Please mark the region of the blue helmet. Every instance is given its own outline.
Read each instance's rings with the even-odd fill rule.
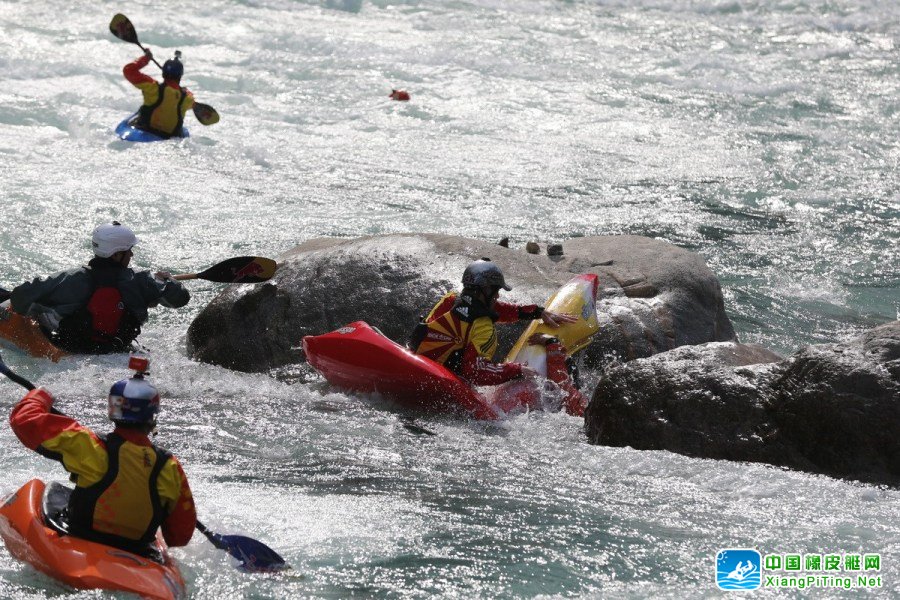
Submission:
[[[468,265],[464,271],[462,281],[464,287],[481,287],[485,286],[501,288],[507,291],[512,289],[506,283],[501,269],[487,258],[483,258]]]
[[[162,72],[163,78],[178,81],[182,78],[184,67],[177,55],[175,58],[167,60],[163,65]]]
[[[140,373],[131,378],[118,381],[111,387],[108,399],[108,411],[109,419],[117,423],[148,424],[154,422],[159,411],[160,403],[160,397],[157,388],[145,380]]]

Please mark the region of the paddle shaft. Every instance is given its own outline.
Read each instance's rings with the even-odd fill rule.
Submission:
[[[0,372],[12,381],[29,390],[30,391],[36,389],[36,386],[28,380],[14,373],[5,363],[0,355]],[[50,412],[56,415],[65,415],[54,407],[51,407]]]
[[[161,69],[162,69],[162,65],[151,55],[150,56],[150,60],[155,64]],[[138,41],[133,42],[146,53],[145,54],[149,51]]]
[[[0,357],[0,372],[12,381],[29,390],[33,390],[36,386],[26,379],[16,374],[3,362],[2,357]]]
[[[222,548],[222,544],[217,540],[215,536],[203,523],[198,520],[196,520],[195,528],[199,531],[217,548]]]
[[[190,274],[183,274],[173,275],[172,278],[176,280],[186,280],[197,279],[199,274],[197,273],[192,273]]]

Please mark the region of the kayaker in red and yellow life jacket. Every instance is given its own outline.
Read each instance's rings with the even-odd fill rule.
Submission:
[[[132,230],[116,221],[96,227],[91,238],[94,256],[87,266],[58,273],[22,284],[13,289],[10,296],[11,307],[15,312],[34,318],[50,341],[64,350],[75,353],[106,353],[127,351],[148,318],[148,309],[160,305],[176,309],[186,305],[190,298],[189,292],[167,272],[134,271],[128,267],[133,255],[132,248],[139,242]]]
[[[474,385],[496,385],[521,376],[536,376],[532,368],[516,363],[494,363],[493,359],[498,345],[495,323],[507,323],[541,318],[550,326],[577,321],[573,316],[554,313],[536,305],[519,305],[498,301],[500,289],[510,291],[511,287],[506,284],[501,270],[487,258],[470,263],[463,273],[463,289],[461,293],[451,292],[445,295],[417,327],[410,342],[410,348],[417,353],[440,363]],[[545,343],[536,338],[530,343]]]
[[[108,416],[117,425],[112,433],[102,437],[53,408],[54,397],[44,388],[33,389],[14,407],[10,419],[11,428],[24,445],[44,456],[61,462],[76,485],[68,503],[68,519],[72,535],[146,555],[159,527],[168,546],[185,546],[191,538],[197,521],[191,491],[181,465],[173,455],[151,443],[148,436],[155,428],[159,405],[159,392],[139,374],[116,382],[109,391]]]
[[[180,81],[183,74],[183,66],[180,60],[180,52],[176,52],[175,58],[166,61],[162,68],[163,82],[161,83],[140,71],[153,58],[150,50],[146,49],[144,55],[123,68],[124,77],[142,92],[144,101],[135,120],[131,124],[139,128],[163,137],[183,137],[182,129],[185,113],[194,106],[194,95],[188,90],[180,86]]]

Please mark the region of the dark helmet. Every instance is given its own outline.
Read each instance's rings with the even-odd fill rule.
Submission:
[[[501,269],[487,258],[483,258],[468,265],[464,271],[462,281],[464,287],[483,287],[488,286],[501,288],[509,292],[512,288],[506,284]]]
[[[184,67],[180,60],[179,56],[176,55],[176,57],[168,60],[163,64],[162,73],[164,79],[168,79],[176,81],[180,81],[183,74]]]

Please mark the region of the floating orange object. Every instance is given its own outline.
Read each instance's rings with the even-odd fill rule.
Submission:
[[[27,483],[20,489],[3,500],[3,505],[0,509],[0,534],[12,555],[54,578],[76,588],[118,590],[134,593],[146,598],[161,600],[174,600],[186,597],[184,582],[178,568],[169,556],[164,543],[158,534],[157,547],[165,562],[161,564],[141,556],[111,547],[60,533],[48,526],[43,517],[42,503],[46,486],[42,481],[36,479]]]
[[[403,90],[392,89],[392,91],[389,97],[394,100],[401,101],[410,101],[410,96],[407,91]]]

